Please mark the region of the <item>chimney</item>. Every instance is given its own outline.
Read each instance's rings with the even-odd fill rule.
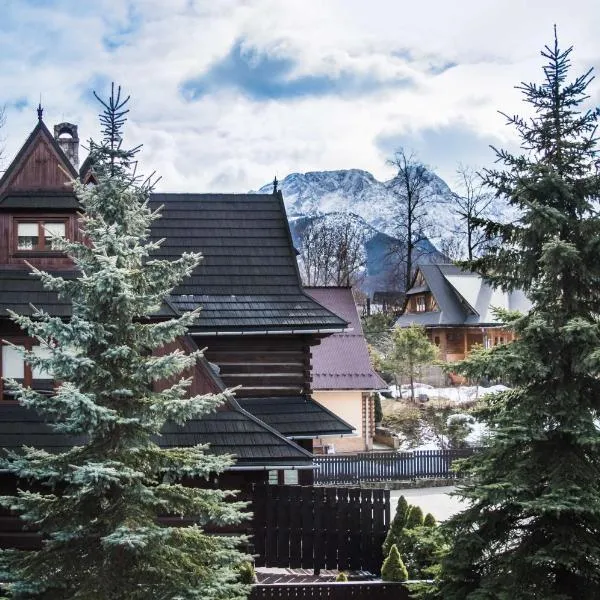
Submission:
[[[76,169],[79,167],[79,159],[78,155],[79,147],[78,129],[77,125],[65,122],[54,126],[54,137],[69,160]]]

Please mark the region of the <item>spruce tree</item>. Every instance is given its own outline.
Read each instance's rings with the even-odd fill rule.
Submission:
[[[393,582],[405,582],[408,578],[408,572],[403,562],[397,547],[394,543],[391,547],[388,555],[385,559],[382,566],[381,573],[382,580]]]
[[[482,221],[490,240],[498,236],[501,242],[469,266],[481,272],[491,283],[506,290],[523,289],[532,301],[533,309],[525,316],[507,312],[502,315],[516,333],[516,342],[476,354],[461,367],[469,376],[509,379],[512,389],[490,398],[479,417],[485,420],[491,433],[487,447],[462,465],[471,478],[460,489],[460,494],[471,506],[450,520],[447,526],[453,545],[443,565],[441,595],[445,600],[486,599],[590,600],[600,597],[600,438],[598,421],[600,404],[600,219],[597,212],[600,189],[596,127],[599,110],[586,108],[591,71],[569,81],[571,48],[560,50],[555,32],[554,43],[541,51],[545,61],[543,82],[518,86],[532,111],[532,118],[507,117],[520,136],[522,153],[496,152],[502,168],[487,171],[486,183],[520,212],[520,218],[509,225]]]
[[[401,543],[400,542],[406,522],[410,506],[403,495],[399,497],[394,516],[391,523],[382,546],[383,555],[386,556],[388,555],[392,545]]]
[[[436,527],[437,523],[435,518],[431,513],[427,513],[424,518],[424,523],[423,523],[425,527]]]
[[[189,380],[179,375],[193,367],[201,355],[172,352],[159,357],[154,351],[183,335],[198,315],[194,312],[160,322],[151,320],[170,291],[198,265],[201,256],[189,253],[171,262],[151,258],[158,244],[148,240],[151,223],[159,216],[147,206],[152,185],[137,178],[132,168],[138,148],[126,151],[121,144],[127,101],[114,91],[102,107],[103,142],[89,145],[97,185],[88,187],[73,181],[75,192],[84,212],[81,221],[83,243],[65,240],[60,247],[73,259],[79,276],[71,280],[33,269],[46,288],[72,301],[72,316],[68,322],[37,309],[32,317],[13,315],[14,322],[51,351],[48,359],[23,352],[30,365],[52,372],[59,386],[50,398],[11,381],[10,385],[22,405],[44,416],[53,430],[73,438],[75,446],[58,454],[28,447],[11,455],[2,465],[28,486],[15,497],[0,497],[0,504],[17,512],[27,525],[38,527],[44,539],[40,550],[28,552],[12,550],[0,552],[0,577],[11,598],[106,600],[165,599],[245,599],[248,588],[239,582],[238,567],[247,557],[237,550],[241,537],[208,535],[202,528],[207,524],[234,524],[241,521],[243,504],[231,500],[227,491],[183,486],[184,478],[204,478],[228,468],[232,458],[214,456],[203,446],[163,449],[156,443],[166,422],[180,424],[214,410],[228,394],[188,396]],[[161,527],[156,518],[164,513],[193,518],[192,527]],[[155,391],[157,381],[178,380],[163,391]]]
[[[412,505],[409,509],[406,521],[405,528],[408,529],[412,529],[418,527],[423,526],[424,522],[424,517],[422,509],[418,506]]]

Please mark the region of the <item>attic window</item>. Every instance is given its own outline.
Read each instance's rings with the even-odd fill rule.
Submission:
[[[61,237],[65,237],[66,233],[66,223],[64,220],[58,221],[43,220],[33,221],[20,221],[16,223],[16,250],[21,251],[57,251],[53,238]]]
[[[416,312],[425,312],[426,310],[426,300],[425,295],[417,295],[415,299],[415,308]]]

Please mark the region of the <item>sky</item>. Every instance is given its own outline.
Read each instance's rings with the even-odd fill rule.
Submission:
[[[573,45],[573,75],[600,65],[600,4],[595,0],[454,0],[199,0],[0,0],[0,105],[6,106],[6,125],[0,132],[5,146],[5,168],[37,122],[36,108],[41,97],[46,125],[67,121],[78,125],[80,139],[99,138],[98,104],[91,91],[106,98],[113,80],[132,98],[125,140],[130,145],[144,144],[140,158],[141,170],[160,174],[159,190],[174,192],[244,192],[294,172],[357,168],[368,170],[382,181],[394,175],[387,161],[399,147],[409,150],[453,186],[459,163],[478,169],[494,162],[492,146],[515,149],[519,142],[501,114],[528,114],[516,85],[523,81],[538,81],[542,78],[540,49],[553,40],[553,24],[557,25],[561,46]],[[590,104],[600,105],[600,81],[592,83]]]

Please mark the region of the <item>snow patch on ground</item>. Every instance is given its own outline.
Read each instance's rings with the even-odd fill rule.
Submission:
[[[487,387],[479,386],[462,386],[442,388],[435,388],[430,385],[416,382],[414,391],[416,400],[446,400],[458,404],[472,402],[488,394],[501,392],[510,389],[502,385],[495,385]],[[400,398],[409,399],[411,396],[410,386],[405,385],[399,386],[393,385],[388,387],[391,396],[396,399]]]

